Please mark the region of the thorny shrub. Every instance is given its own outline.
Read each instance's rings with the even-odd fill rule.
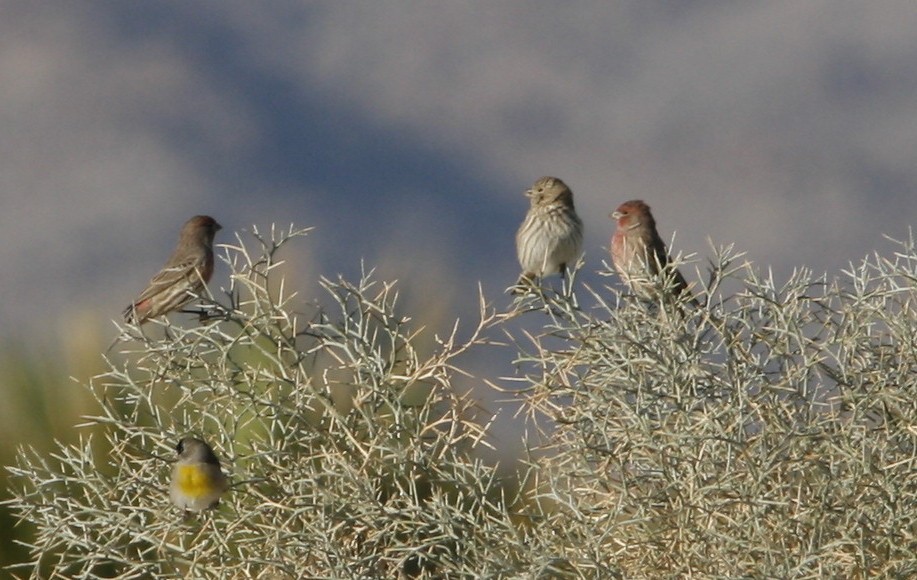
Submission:
[[[911,238],[891,260],[874,255],[833,281],[799,270],[783,285],[762,274],[729,248],[716,250],[705,286],[696,289],[704,307],[661,299],[649,305],[610,289],[578,289],[596,302],[584,311],[575,291],[534,290],[514,302],[512,311],[498,315],[482,298],[480,322],[462,341],[457,329],[423,354],[410,320],[399,313],[395,287],[365,274],[359,282],[322,279],[331,306],[299,314],[278,270],[278,249],[307,231],[289,229],[224,246],[231,281],[224,300],[202,297],[208,314],[200,325],[160,322],[124,327],[108,372],[89,381],[100,411],[85,422],[92,428],[79,446],[62,445],[50,458],[24,448],[12,473],[15,512],[38,528],[30,546],[34,559],[13,571],[38,576],[357,578],[412,576],[461,578],[758,577],[852,577],[917,575],[917,254]],[[504,348],[517,351],[518,376],[492,380],[537,430],[511,484],[475,452],[488,443],[489,417],[457,388],[461,357],[471,348]],[[234,484],[217,509],[185,517],[168,502],[169,465],[177,439],[192,432],[214,446]]]

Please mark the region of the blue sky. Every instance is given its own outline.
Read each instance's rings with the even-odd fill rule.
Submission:
[[[917,215],[917,7],[906,1],[860,2],[837,0],[747,2],[693,1],[466,3],[382,2],[160,2],[153,5],[14,1],[6,3],[0,27],[0,215],[1,323],[8,333],[39,337],[57,331],[48,321],[108,324],[165,260],[184,221],[196,212],[212,214],[226,227],[221,236],[254,223],[316,226],[312,237],[289,254],[305,298],[318,291],[314,276],[358,273],[362,258],[388,279],[400,279],[408,298],[430,307],[432,295],[443,319],[475,312],[478,280],[499,305],[502,291],[518,275],[512,238],[527,206],[523,191],[542,174],[558,175],[571,185],[587,228],[587,281],[598,285],[615,280],[596,277],[613,227],[606,214],[625,199],[644,198],[653,208],[664,239],[677,232],[675,251],[708,255],[708,239],[746,251],[750,260],[785,277],[798,265],[833,274],[877,249],[889,256],[894,248],[880,234],[903,238]]]

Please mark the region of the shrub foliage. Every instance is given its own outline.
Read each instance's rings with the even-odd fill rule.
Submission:
[[[727,248],[715,251],[701,309],[663,299],[649,305],[609,288],[573,292],[533,291],[500,315],[484,303],[477,327],[432,340],[399,311],[396,287],[364,274],[358,282],[322,279],[328,305],[305,312],[278,272],[280,249],[306,230],[254,234],[224,248],[231,281],[225,298],[203,297],[211,315],[199,324],[161,322],[124,327],[108,371],[86,384],[99,406],[80,445],[60,445],[50,457],[23,448],[12,471],[13,511],[38,529],[29,546],[33,559],[13,571],[37,577],[421,577],[578,578],[686,576],[854,577],[917,574],[917,255],[912,239],[891,260],[875,255],[831,281],[801,270],[779,285]],[[517,353],[518,376],[486,381],[506,394],[526,422],[537,429],[512,478],[479,458],[491,419],[459,385],[468,383],[461,362],[471,348],[496,348],[498,335]],[[213,445],[234,483],[217,510],[185,515],[168,502],[168,480],[175,442],[186,433],[201,436]],[[577,292],[596,303],[582,310]]]

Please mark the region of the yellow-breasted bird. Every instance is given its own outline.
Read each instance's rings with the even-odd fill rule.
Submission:
[[[229,487],[229,480],[222,471],[219,460],[210,446],[202,440],[194,437],[184,437],[177,445],[178,460],[173,468],[170,490],[170,497],[173,503],[180,508],[195,511],[203,511],[217,506],[222,495]]]

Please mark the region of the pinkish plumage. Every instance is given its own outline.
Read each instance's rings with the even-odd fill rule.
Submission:
[[[623,282],[640,298],[646,300],[654,300],[658,295],[660,272],[665,271],[667,275],[672,277],[671,283],[678,294],[688,293],[690,303],[698,304],[691,294],[685,279],[678,270],[670,267],[670,259],[665,245],[657,231],[655,221],[648,205],[641,200],[630,200],[621,205],[608,216],[617,222],[617,228],[611,240],[611,255],[613,263]]]

